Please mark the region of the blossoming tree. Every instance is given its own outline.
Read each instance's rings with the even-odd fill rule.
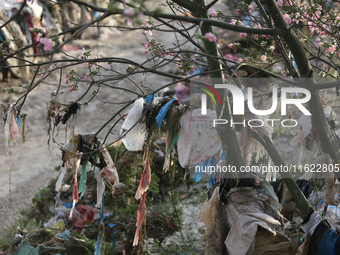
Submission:
[[[29,48],[39,44],[43,45],[39,55],[43,61],[33,64],[27,61],[25,66],[33,66],[37,69],[29,85],[13,107],[19,116],[23,110],[26,97],[53,72],[60,72],[60,83],[49,102],[48,119],[50,123],[62,106],[58,100],[58,94],[64,84],[68,85],[69,93],[78,90],[80,82],[86,86],[84,94],[75,101],[81,105],[90,103],[97,98],[98,89],[94,89],[108,81],[118,81],[133,78],[135,74],[148,73],[171,78],[174,82],[163,85],[154,90],[150,90],[144,85],[144,95],[138,92],[136,84],[136,95],[145,97],[175,83],[203,75],[209,75],[215,82],[224,83],[227,78],[237,77],[236,71],[243,67],[251,71],[253,75],[257,74],[282,80],[290,85],[307,89],[312,94],[307,106],[311,114],[314,139],[320,142],[322,152],[328,154],[334,164],[340,162],[340,151],[337,138],[327,120],[324,111],[324,103],[320,97],[319,90],[334,88],[337,94],[340,86],[339,77],[339,44],[340,40],[339,25],[340,19],[338,2],[319,1],[313,4],[304,1],[256,0],[250,4],[240,1],[228,1],[229,11],[218,10],[215,6],[220,1],[214,0],[208,3],[203,0],[178,0],[168,1],[165,10],[158,7],[147,8],[148,1],[109,1],[107,6],[94,4],[90,1],[69,0],[74,3],[100,15],[83,24],[74,24],[60,33],[52,33],[36,26],[32,31],[40,36],[40,41],[13,51],[2,43],[1,54],[4,69],[6,59],[11,59],[26,53]],[[54,54],[63,50],[63,46],[75,39],[86,29],[95,25],[99,25],[106,19],[117,16],[127,20],[130,24],[126,29],[139,29],[146,39],[144,46],[145,60],[142,64],[123,58],[118,58],[113,56],[93,57],[90,50],[80,49],[78,58],[67,56],[62,60],[54,60]],[[227,162],[239,168],[245,163],[239,144],[235,127],[227,126],[218,129],[220,136],[228,139],[222,139],[222,146],[228,149]],[[310,206],[289,173],[281,172],[282,177],[296,202],[303,216],[307,216]],[[185,49],[175,40],[170,48],[152,37],[159,30],[174,33],[196,48],[195,51]],[[254,131],[251,135],[264,146],[275,165],[285,165],[269,136],[261,137]],[[219,94],[223,96],[224,108],[217,106],[217,115],[222,119],[232,119],[230,99],[224,90],[216,89]],[[110,65],[115,63],[127,65],[126,72],[104,77],[101,72],[105,65]],[[135,100],[130,100],[121,110],[105,123],[98,127],[99,132]],[[227,42],[219,40],[224,31],[233,31],[235,36]],[[71,66],[83,65],[89,68],[85,75],[79,75]],[[175,73],[162,71],[163,66],[173,64],[182,72]],[[234,59],[225,56],[221,50],[223,46],[230,51],[230,55],[237,54],[243,57]],[[20,8],[1,28],[6,27],[27,4],[24,0]],[[90,101],[82,101],[85,95],[92,93]],[[206,67],[195,74],[200,64]],[[55,125],[62,125],[55,119]],[[70,36],[61,39],[66,33]]]

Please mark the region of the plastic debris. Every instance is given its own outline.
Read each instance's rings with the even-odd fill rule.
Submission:
[[[101,255],[102,245],[102,233],[100,233],[96,243],[95,248],[94,254],[97,255]]]
[[[81,171],[81,177],[79,185],[79,194],[80,194],[79,198],[81,199],[83,196],[85,192],[86,183],[87,179],[87,167],[88,161],[86,160],[82,166]]]
[[[145,167],[142,174],[140,182],[138,188],[136,192],[135,198],[138,200],[138,199],[142,198],[143,194],[145,194],[145,193],[149,187],[149,185],[151,181],[151,175],[149,159],[147,153],[146,153],[144,162],[145,166]]]
[[[161,109],[158,114],[156,118],[156,122],[157,122],[159,128],[160,128],[162,123],[165,116],[169,110],[171,106],[171,104],[177,101],[178,103],[178,99],[176,98],[171,98]]]
[[[77,230],[81,234],[86,224],[86,222],[90,221],[91,223],[94,219],[96,214],[100,213],[99,212],[98,210],[90,206],[86,205],[78,205],[74,210],[72,216],[69,213],[68,216],[69,218],[73,224],[77,229]]]
[[[15,254],[22,255],[39,255],[39,247],[38,245],[35,249],[32,245],[31,247],[31,244],[22,242],[21,244],[20,242],[18,253]]]
[[[138,209],[137,215],[136,230],[134,239],[133,244],[133,246],[137,246],[138,245],[139,235],[142,223],[146,213],[146,194],[145,192],[142,196]]]
[[[7,111],[7,116],[5,124],[5,146],[6,152],[7,154],[11,145],[11,142],[15,142],[15,141],[19,136],[19,132],[17,124],[15,118],[15,108],[14,110],[15,103],[11,104]]]
[[[74,168],[73,177],[74,179],[73,192],[72,196],[73,200],[73,205],[70,213],[70,217],[72,218],[72,214],[76,203],[78,202],[79,198],[78,186],[77,181],[77,175],[79,168],[82,155],[82,153],[81,153],[75,157],[74,158]]]
[[[225,241],[225,244],[229,255],[238,255],[253,254],[255,247],[255,237],[257,233],[259,227],[260,227],[268,231],[267,236],[273,236],[278,235],[274,229],[280,227],[280,222],[272,217],[264,213],[241,213],[232,226],[228,235]],[[292,247],[291,248],[291,253],[284,253],[287,254],[294,254]],[[288,238],[286,238],[286,242],[289,242]]]
[[[201,115],[201,109],[195,109],[184,114],[180,119],[180,128],[179,135],[177,144],[179,163],[184,168],[193,166],[210,158],[213,156],[221,149],[222,145],[218,135],[216,129],[212,127],[213,120],[217,118],[216,116],[216,112],[212,110],[207,109],[207,115]]]
[[[65,230],[64,232],[57,234],[56,235],[56,236],[61,238],[65,240],[69,240],[71,238],[71,234],[69,230]]]
[[[142,150],[146,134],[147,129],[145,123],[141,122],[142,114],[144,103],[144,98],[139,98],[141,99],[136,100],[133,107],[129,112],[121,128],[120,134],[123,142],[126,147],[129,151],[138,151]]]

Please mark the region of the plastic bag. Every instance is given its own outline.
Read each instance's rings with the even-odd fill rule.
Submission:
[[[138,151],[142,150],[146,134],[147,129],[146,128],[146,124],[141,122],[140,120],[142,116],[142,113],[144,104],[144,100],[145,99],[141,98],[137,100],[136,100],[133,107],[132,108],[129,112],[121,128],[120,135],[123,136],[122,140],[126,148],[130,151]],[[131,130],[127,133],[125,133],[129,130]]]
[[[212,157],[220,150],[222,146],[221,141],[218,135],[216,130],[213,126],[213,120],[217,118],[216,116],[216,112],[212,110],[207,110],[207,115],[201,115],[201,109],[197,109],[188,112],[181,117],[180,122],[180,128],[179,135],[177,144],[178,152],[178,156],[180,165],[184,168],[188,167],[193,166]]]
[[[93,221],[95,216],[98,212],[96,209],[90,206],[86,205],[78,205],[74,210],[72,217],[71,217],[69,213],[68,216],[73,224],[77,229],[77,230],[80,234],[85,226],[86,222],[90,221],[92,222]]]

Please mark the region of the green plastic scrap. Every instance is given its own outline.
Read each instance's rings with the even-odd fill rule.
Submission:
[[[38,246],[35,248],[28,243],[23,243],[23,242],[19,245],[19,249],[18,253],[13,253],[10,255],[39,255],[39,246]]]
[[[83,165],[81,171],[81,177],[79,187],[79,191],[80,195],[79,199],[81,199],[83,196],[85,192],[86,183],[87,179],[87,166],[88,160],[86,160]]]

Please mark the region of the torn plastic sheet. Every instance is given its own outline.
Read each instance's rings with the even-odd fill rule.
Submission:
[[[100,178],[102,179],[97,179],[97,202],[95,206],[96,208],[100,208],[101,200],[103,196],[105,188],[105,183],[104,178]]]
[[[116,233],[114,228],[117,224],[110,223],[108,224],[109,228],[113,229],[112,230],[112,246],[114,247],[116,244]]]
[[[83,229],[88,221],[94,222],[92,221],[95,219],[95,215],[98,214],[98,210],[88,205],[79,205],[77,206],[76,206],[73,212],[72,219],[70,216],[69,218],[73,224],[76,228],[78,232],[78,233],[82,233]]]
[[[236,220],[231,228],[229,233],[225,241],[225,245],[228,251],[228,254],[233,255],[248,254],[252,254],[255,248],[255,236],[259,226],[267,230],[269,234],[276,235],[275,227],[280,226],[280,222],[272,217],[264,213],[256,213],[244,213],[240,214]]]
[[[153,101],[157,96],[158,98],[158,95],[156,94],[152,94],[150,95],[146,98],[144,102],[146,103],[149,102]]]
[[[57,234],[56,235],[56,236],[61,238],[65,240],[69,240],[71,238],[71,234],[69,230],[65,230],[64,232]]]
[[[81,199],[83,196],[85,192],[87,177],[87,167],[88,161],[86,160],[82,166],[81,171],[81,177],[79,185],[79,194],[80,194],[79,198]]]
[[[106,161],[107,167],[108,168],[103,168],[102,170],[106,179],[112,183],[115,188],[121,188],[125,187],[125,185],[119,181],[119,176],[117,170],[111,157],[109,153],[106,148],[105,149],[103,145],[101,142],[100,147],[102,149],[102,153],[105,163]]]
[[[72,218],[72,214],[75,207],[76,202],[78,202],[79,198],[78,188],[77,179],[77,173],[79,169],[81,159],[82,155],[82,153],[80,153],[80,154],[74,157],[74,170],[73,174],[74,182],[72,198],[73,198],[73,205],[70,213],[70,217]]]
[[[102,245],[102,233],[100,233],[96,243],[95,248],[94,254],[97,255],[101,255]]]
[[[13,143],[19,136],[19,131],[15,118],[15,108],[14,110],[15,103],[14,103],[8,108],[7,112],[7,116],[5,124],[5,146],[6,152],[7,154],[10,147],[12,141]]]
[[[149,187],[149,185],[151,181],[151,173],[149,159],[147,153],[146,151],[146,154],[144,162],[145,166],[145,167],[142,174],[138,188],[136,192],[135,197],[137,200],[141,198],[144,193],[145,195],[145,193]]]
[[[127,150],[132,151],[138,151],[142,150],[145,138],[147,131],[146,124],[140,121],[142,117],[142,113],[144,105],[144,100],[145,99],[141,98],[135,101],[134,105],[129,112],[122,126],[120,131],[120,135],[123,136],[122,141],[127,149]]]
[[[62,188],[63,179],[64,179],[67,169],[67,165],[66,167],[63,167],[60,174],[58,179],[56,183],[55,191],[60,192]]]
[[[178,99],[174,97],[170,99],[161,109],[158,114],[156,118],[156,122],[157,122],[159,128],[160,128],[163,120],[166,114],[169,110],[171,106],[171,105],[173,102],[178,101]]]
[[[39,255],[39,247],[40,249],[39,245],[35,248],[28,243],[21,242],[19,246],[19,248],[18,253],[11,253],[12,255],[16,254],[19,255]]]
[[[146,194],[145,192],[142,196],[138,209],[137,215],[136,230],[134,239],[133,244],[133,246],[137,246],[138,245],[139,235],[142,223],[143,223],[143,219],[146,213]]]

